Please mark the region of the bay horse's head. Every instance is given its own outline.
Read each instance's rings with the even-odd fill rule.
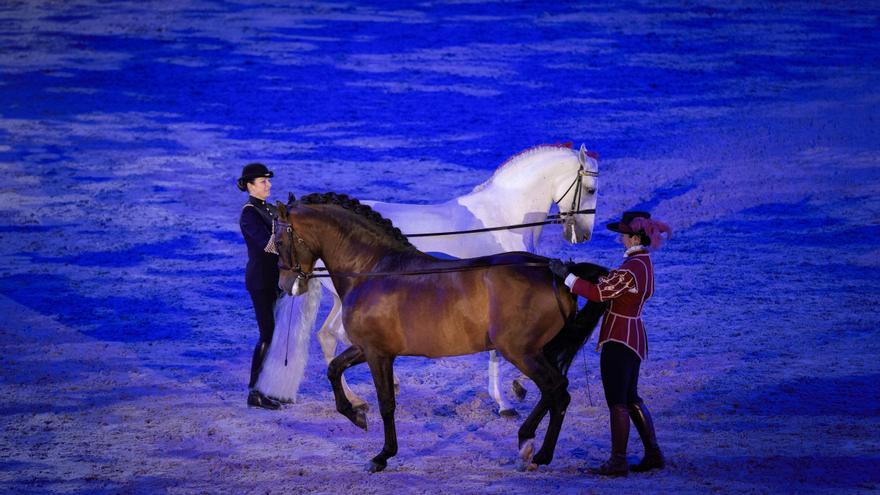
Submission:
[[[592,235],[595,222],[598,193],[598,154],[589,150],[582,144],[577,154],[578,165],[577,174],[562,196],[556,201],[560,211],[563,215],[563,234],[566,240],[573,244],[590,240]]]
[[[273,226],[273,235],[275,243],[275,247],[279,257],[279,287],[290,295],[300,295],[308,290],[308,280],[312,274],[317,257],[311,251],[303,238],[295,229],[293,212],[296,208],[294,194],[289,194],[287,206],[277,201],[278,214]]]

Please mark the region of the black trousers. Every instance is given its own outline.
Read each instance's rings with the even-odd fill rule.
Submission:
[[[638,355],[633,350],[621,343],[610,341],[603,344],[600,357],[600,368],[603,386],[607,404],[610,407],[617,405],[626,405],[642,401],[637,392],[639,371],[641,361]]]
[[[255,387],[266,354],[273,337],[275,323],[274,318],[274,306],[277,299],[278,292],[274,290],[266,290],[264,291],[249,291],[250,296],[252,301],[259,330],[259,339],[255,347],[252,362],[249,386],[251,388]]]

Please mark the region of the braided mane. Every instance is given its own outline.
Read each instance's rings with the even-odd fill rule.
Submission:
[[[336,205],[353,212],[372,222],[391,238],[399,242],[405,246],[415,249],[404,234],[387,219],[367,205],[361,204],[358,200],[347,195],[333,192],[325,193],[312,193],[302,197],[298,200],[303,204],[329,204]]]

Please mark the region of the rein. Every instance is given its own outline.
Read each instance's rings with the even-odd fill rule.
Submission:
[[[336,272],[330,273],[326,267],[313,267],[311,272],[304,272],[299,261],[295,245],[290,250],[294,266],[290,267],[279,255],[279,269],[296,272],[298,278],[306,279],[331,277],[335,275],[345,277],[371,277],[396,275],[401,276],[435,274],[469,271],[504,266],[522,266],[547,267],[550,262],[520,262],[476,265],[461,267],[442,268],[426,270],[400,271],[366,272]],[[290,235],[294,243],[305,244],[303,240],[290,224],[275,218],[273,232]],[[316,271],[328,272],[320,274],[315,274]],[[276,238],[276,243],[280,242]]]
[[[403,234],[407,237],[427,237],[477,233],[504,230],[513,230],[519,228],[550,224],[555,224],[564,223],[565,219],[562,217],[580,214],[596,214],[596,209],[584,209],[574,211],[564,212],[547,216],[547,220],[543,221],[502,226],[467,230],[439,232],[410,234]]]
[[[311,272],[303,272],[295,246],[290,249],[294,266],[290,267],[279,255],[279,269],[296,272],[298,278],[306,279],[330,277],[334,275],[349,277],[370,277],[396,275],[420,275],[459,272],[503,266],[511,266],[515,265],[522,266],[547,267],[550,262],[521,262],[477,265],[462,267],[432,269],[426,270],[379,272],[335,272],[331,274],[326,267],[313,267]],[[294,243],[305,244],[303,240],[290,224],[279,219],[275,219],[273,231],[277,232],[278,230],[291,236]],[[314,271],[324,271],[329,273],[315,274]],[[279,242],[276,237],[276,244]]]
[[[583,177],[587,176],[598,177],[598,172],[587,171],[582,162],[576,177],[559,199],[553,202],[559,206],[561,202],[570,191],[575,188],[575,194],[572,200],[570,211],[547,215],[547,220],[542,221],[476,229],[453,231],[409,234],[403,234],[407,237],[428,237],[467,234],[504,230],[511,230],[528,227],[550,224],[563,224],[569,221],[574,215],[583,214],[590,214],[595,215],[596,209],[586,209],[574,210],[580,203]]]
[[[308,278],[320,278],[331,277],[335,275],[346,277],[365,277],[388,276],[396,275],[400,276],[451,273],[507,266],[523,266],[546,267],[550,264],[547,262],[517,262],[513,263],[488,264],[463,267],[433,269],[429,270],[399,271],[371,272],[342,272],[336,271],[330,274],[328,269],[324,267],[315,267],[312,271],[325,271],[329,273],[317,274],[312,273],[308,274]]]

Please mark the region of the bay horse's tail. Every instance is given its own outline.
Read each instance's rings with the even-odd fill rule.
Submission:
[[[544,355],[563,375],[567,375],[572,362],[579,351],[591,337],[600,318],[606,309],[607,303],[600,303],[589,301],[574,315],[570,317],[558,334],[542,348]],[[582,278],[591,282],[596,283],[599,277],[607,274],[608,270],[604,267],[589,263],[580,263],[568,266],[569,271]]]

